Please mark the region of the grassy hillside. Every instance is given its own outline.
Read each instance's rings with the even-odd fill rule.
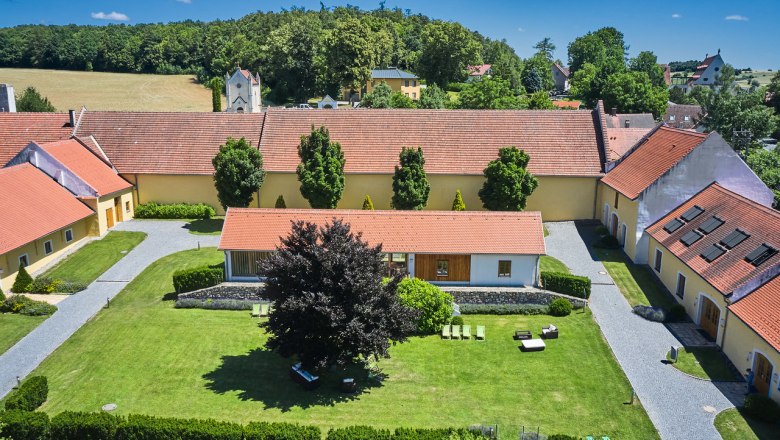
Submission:
[[[90,110],[161,111],[211,111],[211,91],[196,83],[193,75],[166,75],[68,71],[35,69],[0,68],[0,83],[10,83],[18,96],[27,86],[34,86],[51,101],[58,111],[65,111],[85,106]]]
[[[776,73],[775,71],[761,71],[758,70],[750,72],[743,72],[741,75],[737,76],[737,83],[742,86],[746,87],[750,85],[750,82],[754,79],[758,80],[761,86],[765,86],[769,84],[772,78]]]

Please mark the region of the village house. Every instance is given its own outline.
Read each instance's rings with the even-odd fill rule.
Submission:
[[[670,102],[667,107],[667,110],[662,119],[668,126],[681,129],[696,129],[699,121],[703,116],[701,105],[690,105],[676,104]]]
[[[560,65],[554,62],[551,67],[552,75],[554,83],[554,89],[559,93],[565,93],[569,91],[570,87],[569,81],[570,75],[569,69]]]
[[[610,163],[619,159],[653,129],[658,125],[652,114],[648,113],[638,114],[627,114],[617,113],[617,108],[612,107],[608,114],[603,115],[603,125],[605,126],[608,139],[608,147],[607,158]]]
[[[471,82],[482,79],[484,77],[490,77],[493,73],[491,64],[482,64],[480,65],[471,65],[467,66],[468,75],[467,82]]]
[[[711,87],[715,85],[717,80],[721,73],[721,70],[725,64],[720,54],[720,49],[717,54],[712,56],[706,55],[704,60],[697,66],[696,70],[690,77],[684,78],[672,78],[672,87],[676,87],[680,88],[686,93],[690,92],[694,86],[704,86]]]
[[[280,238],[289,235],[292,222],[301,221],[313,223],[321,226],[335,219],[341,219],[350,225],[353,232],[362,233],[362,239],[370,245],[382,244],[389,273],[404,273],[440,285],[495,286],[537,286],[539,257],[545,254],[544,236],[541,215],[537,212],[489,212],[344,210],[230,208],[227,213],[218,249],[225,251],[226,279],[230,281],[258,281],[257,262],[269,256],[280,244]]]
[[[365,94],[370,92],[383,81],[387,83],[393,92],[399,92],[413,100],[419,100],[421,91],[421,85],[419,77],[409,72],[400,69],[396,67],[391,67],[384,69],[373,69],[371,72],[371,78],[360,90],[356,90],[346,87],[342,89],[342,93],[343,99],[353,102],[360,101]]]

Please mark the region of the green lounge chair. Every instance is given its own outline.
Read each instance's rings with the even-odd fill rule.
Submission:
[[[460,333],[461,331],[461,326],[459,325],[452,325],[452,339],[460,339],[461,335]]]
[[[469,325],[463,325],[462,330],[462,338],[465,339],[470,339],[471,337],[471,326]]]
[[[481,325],[477,325],[479,326],[476,326],[476,339],[479,340],[485,340],[485,326]]]
[[[269,315],[270,309],[270,304],[262,304],[261,307],[260,316],[262,316],[264,317]]]
[[[447,325],[443,326],[441,335],[442,339],[450,339],[451,337],[451,327],[448,323]]]
[[[261,313],[261,305],[259,304],[254,304],[252,305],[252,309],[251,316],[254,317],[259,317]]]

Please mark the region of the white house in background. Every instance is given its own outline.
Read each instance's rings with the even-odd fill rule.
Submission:
[[[262,111],[261,83],[259,73],[253,76],[250,71],[242,69],[237,66],[236,70],[232,76],[226,74],[225,78],[226,96],[228,105],[226,111],[237,113],[256,113]]]
[[[569,80],[570,74],[569,69],[560,65],[556,63],[553,63],[552,67],[551,67],[555,90],[561,92],[567,92],[570,87]]]
[[[231,281],[259,281],[257,261],[267,258],[290,232],[292,221],[303,221],[323,225],[339,218],[350,224],[353,232],[362,232],[362,238],[370,245],[382,245],[389,273],[401,272],[440,285],[493,286],[538,286],[539,257],[545,254],[544,236],[540,212],[490,212],[474,211],[464,212],[440,211],[273,209],[242,208],[228,208],[219,247],[225,254],[226,280]]]
[[[0,112],[16,112],[16,104],[15,100],[14,89],[12,85],[8,84],[4,84],[0,83]]]
[[[317,103],[318,109],[337,109],[338,107],[338,102],[329,95],[326,95],[324,98]]]
[[[697,67],[693,75],[684,80],[683,78],[672,82],[672,87],[682,88],[686,94],[695,86],[706,86],[711,87],[715,85],[717,78],[721,75],[721,71],[725,63],[720,55],[720,49],[717,54],[713,56],[706,55],[704,60]]]
[[[492,76],[493,72],[491,64],[483,64],[481,65],[471,65],[467,66],[467,70],[469,74],[467,81],[469,82],[480,79],[486,76],[488,77]]]

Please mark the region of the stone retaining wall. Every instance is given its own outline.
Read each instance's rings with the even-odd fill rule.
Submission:
[[[443,290],[453,295],[456,304],[525,304],[548,305],[554,300],[560,298],[568,299],[575,307],[585,307],[587,300],[571,296],[535,288],[503,288],[499,287],[495,288],[483,287],[442,287]]]
[[[263,301],[264,299],[261,295],[262,288],[265,287],[263,283],[256,282],[246,283],[226,282],[215,286],[206,288],[190,292],[183,293],[178,295],[178,299],[222,300],[227,299],[234,300]]]

